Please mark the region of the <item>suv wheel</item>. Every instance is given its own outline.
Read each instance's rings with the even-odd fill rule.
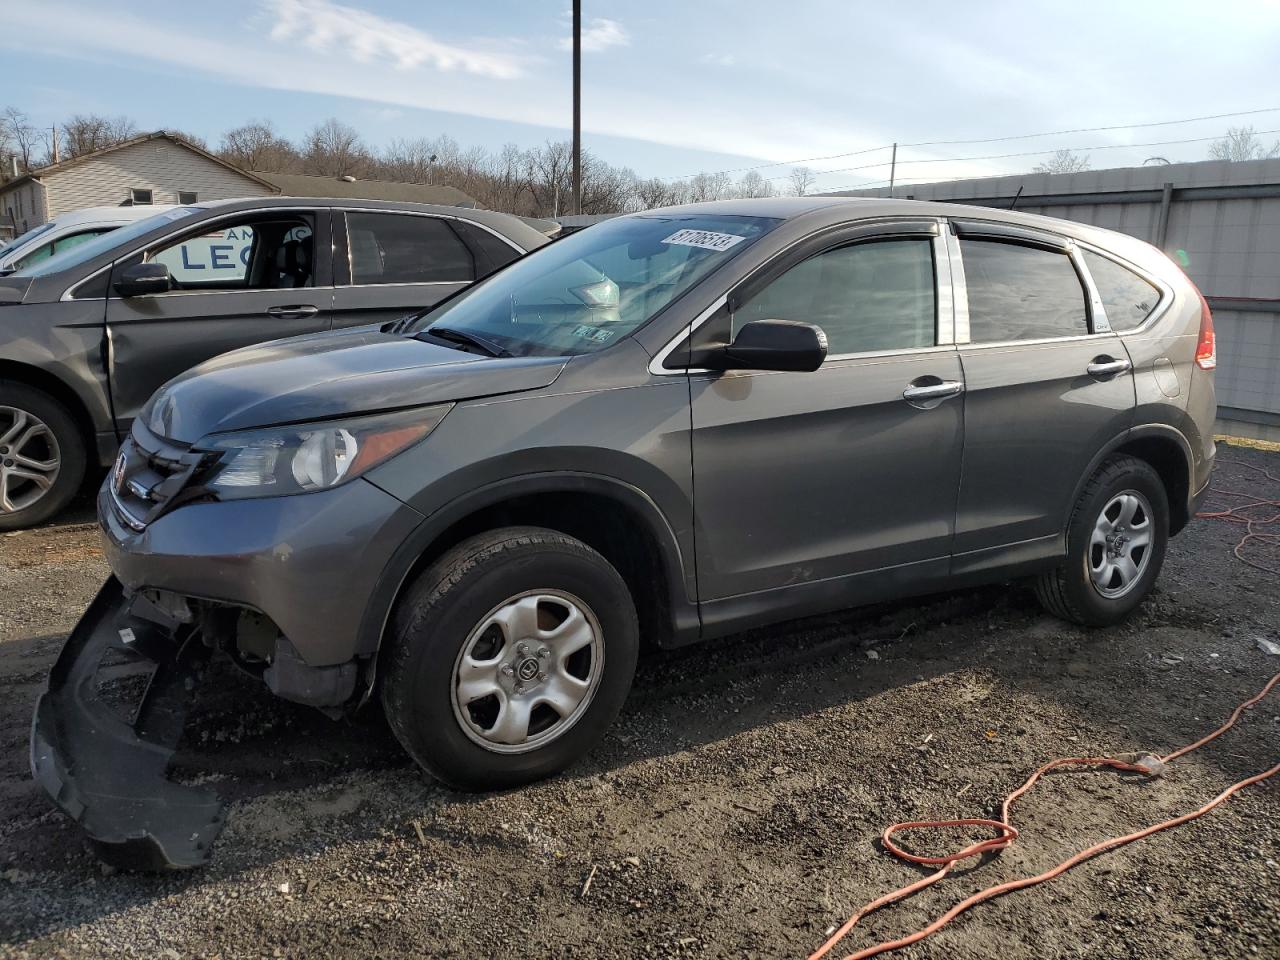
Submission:
[[[1067,559],[1061,567],[1040,576],[1035,587],[1039,601],[1051,613],[1084,626],[1106,626],[1124,618],[1145,599],[1159,574],[1167,547],[1169,516],[1167,495],[1160,477],[1148,463],[1129,456],[1115,456],[1105,461],[1085,486],[1073,512],[1067,531]]]
[[[19,383],[0,382],[0,531],[23,529],[48,519],[65,507],[78,491],[84,479],[86,467],[86,451],[82,436],[71,416],[61,404],[43,392]]]
[[[471,538],[448,551],[412,583],[394,615],[384,657],[382,698],[389,724],[404,747],[419,764],[442,781],[461,789],[497,789],[536,780],[564,769],[592,747],[619,712],[630,687],[638,654],[638,626],[633,601],[620,575],[601,555],[577,539],[544,528],[504,528]]]

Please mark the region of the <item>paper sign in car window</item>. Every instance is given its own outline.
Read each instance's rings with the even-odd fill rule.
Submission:
[[[668,244],[690,246],[718,251],[728,250],[745,239],[744,237],[712,231],[689,229],[682,229],[665,238],[662,242]]]

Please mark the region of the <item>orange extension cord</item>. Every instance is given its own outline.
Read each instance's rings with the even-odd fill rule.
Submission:
[[[1030,790],[1043,775],[1056,768],[1067,766],[1111,767],[1118,770],[1156,776],[1163,772],[1163,767],[1214,740],[1235,725],[1240,715],[1263,699],[1280,681],[1278,673],[1253,697],[1236,708],[1226,723],[1205,737],[1162,758],[1144,757],[1134,763],[1110,757],[1056,759],[1041,767],[1003,801],[1001,820],[973,819],[896,823],[885,830],[881,841],[892,854],[910,863],[942,867],[937,872],[862,906],[808,960],[820,960],[861,920],[872,912],[929,887],[944,878],[958,861],[1010,846],[1020,834],[1010,822],[1010,809],[1015,801]],[[1123,836],[1108,839],[1083,850],[1041,874],[991,886],[963,900],[921,930],[902,938],[883,942],[848,955],[844,960],[862,960],[911,945],[932,935],[956,917],[979,903],[1050,880],[1080,863],[1109,851],[1203,816],[1238,791],[1280,773],[1280,762],[1270,769],[1235,783],[1197,810]],[[967,826],[991,827],[998,835],[950,855],[934,857],[911,854],[894,844],[893,836],[902,831]]]
[[[1245,531],[1240,540],[1233,549],[1233,554],[1244,563],[1259,570],[1280,576],[1280,570],[1245,555],[1245,549],[1251,542],[1275,547],[1280,546],[1280,533],[1273,529],[1280,520],[1280,499],[1268,499],[1249,493],[1213,490],[1210,496],[1240,499],[1248,501],[1221,511],[1203,512],[1197,514],[1198,518],[1219,520],[1244,526]],[[1235,460],[1225,460],[1224,464],[1250,470],[1279,485],[1280,478],[1261,467]],[[1259,515],[1258,510],[1271,512]]]
[[[956,862],[1006,848],[1019,838],[1019,831],[1010,823],[1010,807],[1047,773],[1063,766],[1089,766],[1159,776],[1168,764],[1204,746],[1233,727],[1243,712],[1261,701],[1280,681],[1277,673],[1257,695],[1238,706],[1225,724],[1205,737],[1162,758],[1143,756],[1132,762],[1111,757],[1056,759],[1042,766],[1004,800],[1000,820],[974,818],[938,821],[917,821],[894,824],[882,833],[882,843],[889,852],[908,863],[942,867],[936,872],[866,904],[836,930],[824,944],[810,955],[809,960],[821,960],[866,916],[879,909],[925,889],[946,877]],[[847,955],[846,960],[864,960],[920,942],[975,905],[1053,879],[1073,867],[1103,853],[1191,821],[1211,811],[1241,789],[1261,782],[1280,773],[1280,762],[1269,769],[1231,785],[1201,808],[1123,836],[1108,839],[1081,851],[1041,874],[991,886],[966,898],[921,930],[899,939],[882,942]],[[1220,520],[1244,526],[1245,532],[1232,551],[1237,559],[1257,569],[1279,575],[1279,570],[1243,554],[1248,544],[1280,545],[1280,534],[1272,530],[1280,519],[1280,501],[1246,493],[1214,490],[1212,495],[1248,501],[1224,510],[1197,514],[1200,518]],[[988,827],[997,835],[949,855],[935,857],[911,854],[894,843],[893,835],[906,831],[954,827]],[[1227,464],[1251,470],[1278,484],[1280,478],[1258,466],[1228,459]]]

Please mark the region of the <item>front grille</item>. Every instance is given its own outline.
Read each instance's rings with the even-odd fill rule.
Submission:
[[[141,530],[165,511],[184,488],[201,461],[201,455],[191,452],[189,447],[172,443],[157,436],[136,420],[132,433],[122,446],[109,482],[112,502],[121,521],[135,530]]]

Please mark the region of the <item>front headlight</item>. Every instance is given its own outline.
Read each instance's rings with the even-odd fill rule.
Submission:
[[[209,435],[195,445],[195,450],[217,457],[202,485],[222,499],[282,496],[331,488],[353,479],[426,437],[441,421],[452,405],[442,405],[339,421],[299,424],[235,433]]]

